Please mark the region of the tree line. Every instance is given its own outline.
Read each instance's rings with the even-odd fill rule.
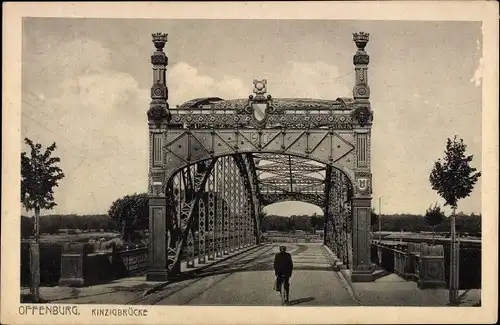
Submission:
[[[398,232],[402,230],[406,232],[423,232],[434,231],[440,233],[449,233],[450,229],[450,218],[444,217],[437,225],[430,220],[426,219],[425,215],[415,214],[395,214],[385,215],[383,214],[380,219],[381,223],[381,231],[387,231]],[[264,215],[261,219],[261,231],[277,231],[292,232],[296,230],[300,230],[308,232],[314,232],[314,230],[324,230],[324,216],[294,215],[290,217],[273,215]],[[456,227],[458,232],[474,235],[480,235],[481,231],[481,215],[473,214],[468,215],[463,213],[458,213],[456,216]],[[378,231],[379,227],[378,222],[378,216],[374,212],[371,219],[372,231]]]
[[[59,215],[50,215],[40,216],[40,234],[56,234],[63,230],[68,230],[68,234],[76,230],[85,231],[119,231],[118,223],[107,215],[103,214],[99,215],[87,215],[65,214]],[[21,216],[21,238],[28,238],[34,236],[34,219],[26,216]]]
[[[114,220],[107,214],[93,215],[78,215],[74,214],[48,215],[40,216],[40,233],[45,234],[55,234],[65,229],[70,233],[75,230],[86,231],[104,231],[121,232],[124,237],[133,237],[133,231],[148,230],[147,213],[141,213],[141,218],[128,214],[128,218],[120,220],[118,212]],[[312,233],[316,230],[324,230],[324,216],[312,215],[293,215],[289,217],[274,215],[265,215],[261,217],[260,231],[277,231],[288,232],[299,230]],[[382,231],[392,231],[423,232],[432,231],[432,227],[425,219],[423,215],[413,214],[391,214],[380,217]],[[481,234],[481,215],[475,214],[467,215],[463,213],[456,213],[457,231],[462,233]],[[33,236],[33,218],[21,216],[21,238],[27,238]],[[450,232],[450,218],[444,218],[435,228],[435,232]],[[373,215],[372,220],[372,231],[378,231],[378,215]],[[129,195],[126,201],[131,200]]]
[[[260,227],[261,231],[275,231],[292,232],[298,230],[314,233],[317,230],[323,230],[324,226],[324,218],[315,214],[314,216],[306,215],[293,215],[289,217],[274,215],[268,215],[264,214],[261,214]]]
[[[382,215],[380,219],[381,223],[381,231],[390,231],[425,232],[433,230],[432,225],[428,223],[423,215],[411,214],[395,214],[391,215]],[[457,213],[455,217],[456,219],[456,228],[459,233],[467,233],[476,235],[480,235],[481,231],[481,215],[473,213],[469,215],[462,213]],[[448,217],[444,217],[441,222],[434,227],[434,231],[439,233],[440,232],[449,233],[450,231],[451,219]],[[372,220],[372,231],[378,231],[378,217],[375,223]]]

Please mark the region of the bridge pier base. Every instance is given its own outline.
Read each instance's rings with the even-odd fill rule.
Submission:
[[[374,281],[374,277],[372,276],[372,272],[373,273],[371,269],[367,270],[359,269],[353,269],[351,275],[351,281],[354,282],[370,282]]]
[[[146,277],[147,281],[167,281],[168,276],[167,261],[167,242],[166,233],[167,221],[166,198],[163,196],[151,196],[149,200],[149,230],[150,234],[149,253],[149,269],[147,272]]]
[[[352,199],[353,217],[353,262],[351,274],[351,282],[371,282],[376,279],[372,276],[373,268],[371,264],[370,251],[370,246],[371,244],[369,239],[371,211],[371,197],[355,197]]]
[[[146,281],[159,282],[166,282],[168,279],[168,270],[164,269],[166,270],[148,270],[147,274],[146,275]]]

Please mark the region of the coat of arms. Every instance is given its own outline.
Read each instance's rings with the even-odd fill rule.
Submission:
[[[360,191],[366,191],[368,188],[368,179],[366,178],[359,178],[358,181],[358,187]]]
[[[250,101],[251,99],[251,107],[253,114],[254,119],[260,124],[265,122],[267,118],[269,105],[268,99],[265,95],[267,91],[266,85],[268,80],[265,79],[261,80],[253,80],[254,86],[254,91],[255,97],[251,96]]]

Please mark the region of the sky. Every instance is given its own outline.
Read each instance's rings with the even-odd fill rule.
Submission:
[[[482,27],[480,22],[288,20],[184,20],[25,18],[23,25],[22,82],[22,118],[21,135],[47,146],[55,141],[58,147],[56,151],[66,176],[55,191],[56,208],[43,214],[72,213],[81,214],[106,213],[113,201],[123,195],[147,191],[148,157],[148,129],[146,113],[149,106],[152,77],[150,57],[154,50],[151,33],[164,32],[169,34],[166,52],[169,58],[168,75],[169,103],[172,108],[192,98],[214,96],[226,99],[245,98],[252,93],[254,79],[267,79],[268,93],[275,97],[301,97],[327,99],[352,96],[354,73],[352,57],[356,50],[352,37],[352,32],[363,31],[371,34],[366,50],[370,56],[368,75],[374,119],[372,131],[371,164],[373,179],[373,207],[378,208],[378,198],[382,196],[382,213],[423,213],[434,201],[443,204],[443,200],[430,188],[429,175],[435,161],[443,156],[447,138],[456,135],[465,140],[468,154],[474,154],[473,166],[481,170],[481,135]],[[281,215],[322,213],[319,207],[297,202],[285,202],[266,207],[266,212]],[[469,198],[459,201],[458,210],[468,213],[481,211],[480,180]]]

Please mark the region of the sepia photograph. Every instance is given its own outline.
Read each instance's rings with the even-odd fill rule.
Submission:
[[[2,114],[15,114],[18,125],[11,126],[7,155],[16,165],[3,166],[2,177],[9,173],[9,206],[2,209],[2,318],[17,324],[40,320],[45,323],[78,322],[163,323],[159,315],[176,315],[169,323],[240,323],[246,318],[223,318],[221,307],[259,307],[270,317],[276,312],[283,318],[260,318],[260,323],[306,322],[322,309],[333,315],[344,307],[394,307],[415,307],[413,314],[432,306],[452,316],[486,313],[494,323],[497,307],[497,266],[487,268],[497,249],[498,142],[491,132],[498,132],[498,52],[485,37],[485,22],[480,19],[428,19],[325,17],[317,5],[318,17],[265,15],[265,6],[230,3],[225,18],[218,14],[195,17],[177,3],[170,13],[140,16],[84,15],[90,4],[75,16],[68,6],[65,15],[23,15],[19,17],[16,98],[18,110],[4,100]],[[182,306],[211,307],[208,320],[188,309],[176,314],[173,308]],[[350,311],[343,322],[366,322],[370,317],[358,318]],[[252,7],[252,17],[237,15]],[[479,8],[495,8],[498,37],[498,5]],[[6,183],[2,182],[2,202],[6,199]],[[286,5],[273,4],[271,14]],[[487,82],[488,61],[493,72]],[[226,5],[213,3],[214,12]],[[153,4],[144,11],[155,13]],[[493,92],[484,91],[486,81]]]

